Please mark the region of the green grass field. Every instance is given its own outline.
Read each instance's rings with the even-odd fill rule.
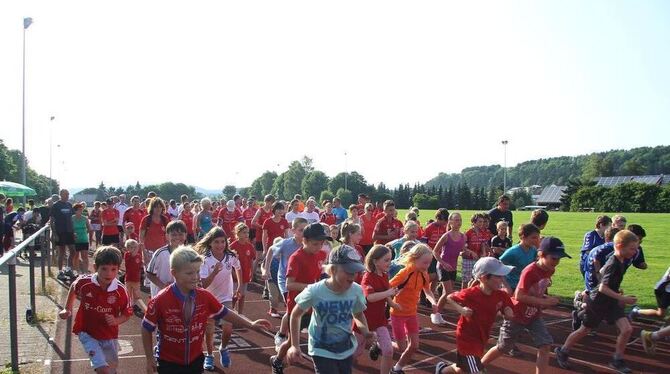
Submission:
[[[663,232],[670,227],[670,214],[626,213],[627,222],[639,224],[646,230],[647,235],[642,244],[648,269],[642,270],[631,267],[626,274],[622,287],[626,294],[638,296],[638,302],[640,306],[655,308],[656,304],[653,287],[670,265],[670,253],[663,243]],[[572,299],[575,290],[583,289],[583,281],[578,268],[579,254],[584,235],[588,231],[592,230],[598,213],[549,212],[550,218],[546,228],[542,231],[543,236],[556,236],[564,242],[567,252],[574,258],[562,260],[553,278],[553,284],[549,290],[550,294],[559,296],[565,299]],[[516,228],[520,223],[529,222],[531,211],[514,211],[514,221]],[[419,218],[423,226],[432,216],[434,212],[425,210],[420,213]],[[466,223],[475,211],[460,211],[463,216],[464,226],[463,231],[467,230]],[[407,210],[399,210],[399,217],[402,221]],[[514,243],[518,243],[518,238],[515,234]]]

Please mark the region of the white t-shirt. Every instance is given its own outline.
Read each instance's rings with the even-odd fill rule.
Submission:
[[[200,270],[200,275],[201,279],[207,278],[212,272],[217,263],[222,263],[222,269],[215,277],[206,289],[212,293],[220,303],[232,301],[233,295],[233,269],[240,269],[240,263],[238,258],[234,254],[226,253],[221,261],[217,260],[214,256],[210,254],[206,256]]]
[[[295,213],[292,211],[288,211],[290,212],[286,213],[285,218],[287,220],[289,224],[291,224],[295,218],[300,217],[300,213]]]
[[[177,207],[173,208],[170,206],[169,205],[167,211],[169,216],[172,221],[177,220],[179,212]]]
[[[656,283],[655,288],[657,290],[664,286],[666,292],[670,293],[670,266],[666,271],[661,279]]]
[[[125,211],[129,208],[127,204],[119,202],[114,207],[119,213],[119,219],[117,225],[122,226],[124,225],[124,221],[123,220]]]
[[[301,217],[307,220],[308,224],[317,223],[315,222],[320,222],[320,218],[319,214],[315,211],[314,211],[310,213],[306,210],[299,214],[299,217]]]
[[[168,245],[160,248],[154,252],[146,268],[147,272],[157,276],[161,282],[167,285],[173,283],[174,279],[170,271],[170,265],[169,261],[171,252]],[[161,291],[154,283],[149,281],[151,294],[152,299]]]

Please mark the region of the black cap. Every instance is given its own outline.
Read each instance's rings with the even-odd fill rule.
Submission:
[[[310,240],[333,240],[325,231],[324,227],[319,223],[312,223],[305,227],[303,234],[304,238]]]
[[[564,257],[573,258],[565,252],[565,248],[561,240],[555,237],[546,237],[541,241],[539,250],[548,255],[556,256],[562,258]]]

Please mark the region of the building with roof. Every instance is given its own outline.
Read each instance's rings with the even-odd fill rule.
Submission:
[[[664,186],[670,183],[670,176],[658,175],[644,175],[640,176],[621,176],[601,177],[597,177],[593,179],[597,184],[595,185],[609,188],[614,187],[620,184],[634,182],[645,184]]]
[[[561,198],[566,190],[567,186],[557,186],[552,184],[552,185],[545,187],[535,201],[538,206],[546,206],[547,209],[558,209],[561,205]]]

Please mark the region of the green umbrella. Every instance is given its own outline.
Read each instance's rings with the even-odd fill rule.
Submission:
[[[4,181],[0,181],[0,192],[6,196],[20,197],[27,196],[33,196],[37,195],[34,189],[31,188],[24,185],[12,182]]]

